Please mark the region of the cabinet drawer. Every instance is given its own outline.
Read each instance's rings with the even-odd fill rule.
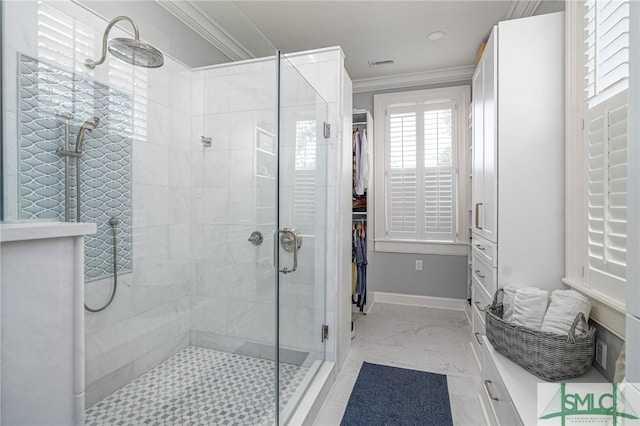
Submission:
[[[493,300],[493,298],[479,282],[477,279],[472,282],[472,305],[475,311],[477,311],[481,316],[484,320],[484,311],[485,307],[491,304]]]
[[[472,258],[472,273],[473,281],[478,283],[492,298],[497,288],[496,279],[495,269],[492,267],[484,263],[481,259],[474,255]]]
[[[494,268],[497,267],[497,248],[496,244],[478,236],[473,234],[472,243],[472,253],[476,256],[482,259]]]
[[[497,425],[512,426],[519,426],[523,424],[512,402],[500,375],[486,347],[483,350],[482,391],[484,400],[490,408],[497,421]]]
[[[485,328],[484,313],[480,314],[476,309],[473,309],[472,318],[472,328],[473,334],[472,341],[478,354],[482,354],[483,350],[482,349],[483,343],[482,338],[485,334]]]

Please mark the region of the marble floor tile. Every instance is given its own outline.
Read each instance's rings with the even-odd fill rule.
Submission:
[[[453,422],[455,426],[471,426],[485,424],[478,398],[480,390],[480,373],[469,343],[471,338],[471,329],[464,312],[440,309],[376,303],[367,315],[354,315],[356,333],[346,362],[342,370],[337,373],[335,381],[320,411],[313,424],[317,426],[335,426],[340,424],[351,391],[355,383],[360,367],[364,361],[398,367],[432,372],[447,375]]]
[[[148,372],[100,401],[85,411],[85,425],[99,426],[116,425],[250,425],[274,425],[275,391],[274,383],[275,373],[274,361],[215,351],[193,346],[189,346]],[[307,367],[280,363],[281,382],[280,386],[281,402],[284,406],[292,396],[308,371]]]

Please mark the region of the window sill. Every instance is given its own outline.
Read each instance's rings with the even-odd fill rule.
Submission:
[[[626,313],[625,303],[612,298],[603,293],[588,287],[578,282],[563,278],[562,282],[571,288],[587,296],[591,301],[592,305],[590,317],[601,325],[624,340],[625,332],[625,311]]]
[[[413,254],[427,254],[442,255],[467,256],[468,243],[436,242],[422,242],[393,240],[374,240],[374,250],[377,252],[404,253]]]

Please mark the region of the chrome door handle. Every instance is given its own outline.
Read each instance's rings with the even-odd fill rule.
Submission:
[[[280,234],[284,234],[293,239],[292,249],[293,255],[293,264],[292,268],[285,267],[278,270],[284,274],[290,273],[296,271],[298,266],[298,247],[299,249],[298,233],[295,229],[291,228],[284,228],[281,230],[276,231],[276,236],[274,239],[274,264],[277,268],[280,265],[276,265],[276,251],[279,249],[278,244]]]
[[[485,275],[483,275],[479,272],[482,272],[479,270],[475,270],[475,273],[479,278],[484,279],[485,277]]]
[[[482,245],[478,244],[475,244],[475,247],[482,251],[485,251],[485,249]]]

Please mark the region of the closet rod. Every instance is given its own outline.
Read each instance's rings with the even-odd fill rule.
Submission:
[[[366,121],[364,122],[354,122],[351,124],[356,125],[361,125],[365,124],[363,125],[369,124]]]

